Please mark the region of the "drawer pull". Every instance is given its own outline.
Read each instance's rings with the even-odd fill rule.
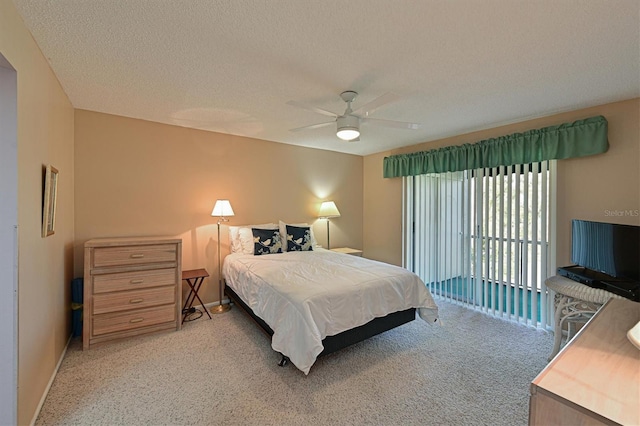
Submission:
[[[130,303],[133,304],[135,304],[143,302],[144,299],[142,298],[139,298],[135,299],[130,299]]]
[[[142,279],[133,279],[129,282],[132,284],[140,284],[144,282],[144,280]]]
[[[144,258],[144,254],[131,254],[131,256],[130,257],[135,259]]]
[[[130,323],[138,323],[144,321],[144,318],[135,318],[130,320]]]

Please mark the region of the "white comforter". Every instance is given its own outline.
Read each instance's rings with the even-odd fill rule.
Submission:
[[[430,293],[418,276],[403,268],[354,256],[337,253],[322,249],[306,252],[290,252],[258,256],[236,253],[228,255],[224,261],[223,274],[227,284],[238,294],[253,311],[269,325],[274,332],[272,339],[272,348],[288,357],[295,366],[307,374],[323,348],[321,341],[325,338],[364,324],[377,317],[381,317],[394,312],[416,307],[420,317],[430,324],[436,321],[438,309]]]

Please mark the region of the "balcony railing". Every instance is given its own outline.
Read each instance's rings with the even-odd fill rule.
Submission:
[[[542,284],[547,277],[543,267],[543,243],[548,250],[548,243],[543,241],[528,239],[512,239],[489,236],[483,236],[471,235],[472,240],[482,240],[482,265],[486,265],[487,255],[491,256],[494,254],[498,255],[501,253],[495,253],[497,243],[518,244],[518,248],[517,271],[508,276],[506,265],[508,261],[506,244],[503,250],[503,273],[501,279],[494,276],[485,276],[484,269],[480,278],[484,280],[515,286],[524,287],[532,289],[541,290]],[[530,256],[533,252],[532,247],[535,243],[538,247],[536,261],[534,265],[531,258],[527,259],[527,277],[525,277],[525,269],[524,248],[526,243],[527,245],[527,255]],[[536,278],[534,284],[533,271],[532,266],[536,268]],[[471,267],[472,277],[475,277],[474,273],[475,268]],[[498,269],[497,262],[494,270],[497,275]],[[517,274],[519,279],[516,284],[514,279]],[[512,256],[515,252],[513,245]],[[487,247],[489,247],[489,253],[487,253]]]

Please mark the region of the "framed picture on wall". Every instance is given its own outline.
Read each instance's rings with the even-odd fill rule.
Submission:
[[[48,164],[45,169],[43,199],[43,212],[42,235],[43,238],[55,233],[55,224],[56,208],[57,192],[58,170],[54,167]]]

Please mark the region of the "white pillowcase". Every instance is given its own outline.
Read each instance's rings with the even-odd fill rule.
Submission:
[[[254,245],[252,228],[267,229],[279,229],[278,224],[272,223],[268,223],[264,224],[251,225],[237,226],[229,226],[230,253],[254,254]]]
[[[238,226],[229,226],[229,242],[230,252],[233,253],[240,251],[239,245],[238,234],[240,227]]]
[[[309,227],[311,236],[311,243],[313,248],[317,247],[317,241],[316,241],[313,229],[311,225],[307,223],[286,223],[280,220],[279,225],[280,234],[283,242],[283,246],[282,248],[283,252],[287,250],[287,238],[286,225],[300,227]]]

